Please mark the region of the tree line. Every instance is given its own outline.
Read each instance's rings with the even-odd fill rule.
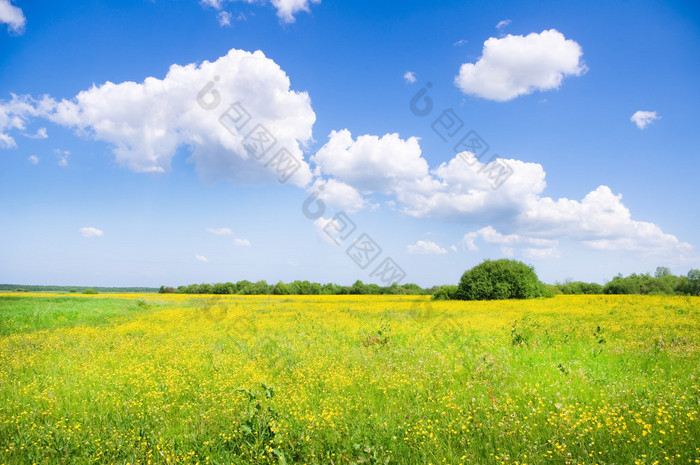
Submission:
[[[658,267],[653,276],[649,273],[641,274],[634,273],[624,278],[620,273],[604,285],[593,283],[586,283],[581,281],[558,283],[553,286],[562,294],[623,294],[646,295],[685,295],[700,296],[700,270],[692,269],[684,276],[673,275],[668,267]]]
[[[514,260],[501,259],[493,261],[487,260],[464,273],[458,285],[447,285],[424,288],[412,283],[400,285],[396,283],[384,287],[371,283],[365,284],[360,279],[350,286],[328,283],[324,284],[298,280],[288,283],[269,284],[263,280],[255,282],[244,280],[233,283],[197,284],[175,287],[160,286],[160,293],[200,294],[281,295],[432,295],[434,300],[476,300],[547,297],[560,294],[624,294],[647,295],[687,295],[700,296],[700,270],[693,269],[683,276],[676,276],[666,267],[658,267],[654,275],[634,273],[625,277],[619,274],[604,285],[579,281],[570,281],[548,285],[539,281],[532,267]]]
[[[440,286],[424,289],[416,284],[410,283],[400,285],[395,283],[389,286],[381,286],[371,283],[364,284],[360,279],[350,286],[328,283],[322,284],[314,282],[297,280],[287,283],[281,281],[275,284],[269,284],[264,280],[253,282],[246,280],[242,280],[235,283],[231,282],[210,284],[206,283],[174,287],[161,286],[159,293],[204,294],[270,295],[400,295],[430,295]]]

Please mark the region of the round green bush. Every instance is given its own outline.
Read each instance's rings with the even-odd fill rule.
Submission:
[[[533,268],[519,261],[506,259],[487,260],[467,271],[462,276],[455,297],[461,300],[491,300],[514,299],[526,299],[551,296],[552,294],[538,278]]]

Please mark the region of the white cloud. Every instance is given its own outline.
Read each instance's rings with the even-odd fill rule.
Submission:
[[[197,254],[195,254],[195,258],[197,261],[205,263],[209,261],[207,257]]]
[[[271,2],[277,10],[277,15],[284,23],[293,23],[295,20],[295,14],[301,11],[310,13],[309,4],[320,4],[322,0],[271,0]]]
[[[36,165],[39,163],[39,159],[37,156],[33,155],[32,155],[28,157],[29,162],[34,165]]]
[[[25,134],[26,137],[33,139],[44,139],[48,138],[47,132],[47,128],[43,127],[42,127],[37,130],[35,134]]]
[[[507,20],[502,20],[496,25],[496,29],[501,30],[506,27],[511,23],[511,20],[509,19],[505,19]]]
[[[79,231],[82,236],[86,238],[92,238],[103,237],[104,233],[103,231],[93,227],[82,227]]]
[[[28,96],[19,96],[12,94],[12,99],[8,101],[0,100],[0,148],[15,148],[17,145],[14,139],[8,132],[14,130],[25,130],[28,122],[31,118],[46,113],[53,103],[53,101],[45,97],[40,100],[35,100]],[[41,128],[37,134],[41,136]]]
[[[216,9],[220,9],[223,8],[223,4],[227,1],[225,0],[201,0],[202,4]]]
[[[679,241],[675,236],[663,232],[659,226],[648,222],[633,220],[629,209],[622,204],[622,195],[615,195],[608,186],[600,186],[579,201],[571,200],[564,198],[556,200],[546,197],[539,199],[520,215],[521,225],[540,237],[568,237],[595,249],[608,250],[623,250],[641,252],[682,255],[690,253],[693,247],[689,244]]]
[[[388,194],[406,184],[415,184],[424,181],[428,173],[428,165],[425,159],[421,157],[421,150],[417,138],[401,139],[398,134],[387,134],[381,137],[364,135],[354,139],[348,129],[332,131],[328,142],[310,159],[315,163],[322,174],[334,177],[363,193],[379,193]]]
[[[8,31],[15,34],[22,34],[24,31],[26,23],[26,19],[21,9],[11,4],[10,0],[0,0],[0,23],[8,24]]]
[[[465,39],[461,39],[455,42],[454,42],[453,46],[462,46],[467,44],[468,42],[469,41]]]
[[[477,231],[466,234],[462,240],[462,243],[467,250],[474,251],[480,250],[476,244],[477,239],[481,240],[487,243],[501,246],[501,252],[507,256],[513,256],[517,250],[521,251],[524,255],[530,258],[555,258],[559,256],[558,245],[558,240],[532,237],[516,234],[503,234],[499,232],[492,226],[487,226]]]
[[[116,84],[109,82],[82,92],[73,99],[55,103],[47,116],[54,122],[77,129],[80,133],[111,144],[118,162],[137,172],[169,172],[172,158],[179,147],[187,146],[193,151],[190,158],[203,181],[212,183],[225,178],[233,182],[271,182],[278,179],[279,174],[247,153],[244,138],[257,124],[262,124],[276,140],[265,162],[283,147],[302,164],[289,180],[294,185],[306,186],[312,177],[301,148],[311,140],[315,117],[308,94],[291,91],[289,78],[279,66],[259,51],[252,53],[232,49],[227,55],[213,62],[206,61],[199,65],[172,65],[164,79],[149,77],[143,83],[127,82]],[[251,116],[250,122],[240,130],[229,131],[218,119],[226,112],[234,113],[230,106],[237,101]],[[212,92],[206,92],[206,85],[213,86]],[[205,109],[208,104],[216,108]],[[200,91],[201,103],[197,102]]]
[[[320,4],[322,0],[270,0],[270,2],[277,11],[277,15],[283,23],[291,23],[295,22],[295,15],[302,11],[309,13],[311,4]],[[249,4],[260,3],[266,3],[265,0],[201,0],[201,3],[220,11],[228,2],[242,1]],[[221,17],[219,14],[218,18],[221,26]],[[231,16],[227,15],[230,23]],[[228,25],[229,23],[224,24]]]
[[[335,179],[330,179],[326,180],[318,178],[308,191],[327,207],[332,207],[350,213],[360,210],[365,207],[367,203],[359,192],[351,186]],[[321,208],[311,204],[316,202],[310,201],[309,209]]]
[[[439,255],[446,254],[447,250],[441,247],[435,243],[436,242],[419,240],[414,244],[407,246],[407,250],[409,254]]]
[[[577,76],[582,74],[587,70],[581,59],[583,53],[579,44],[572,40],[568,40],[558,31],[552,29],[537,33],[532,33],[526,36],[516,35],[508,35],[502,38],[490,38],[484,42],[482,55],[476,63],[465,63],[461,67],[455,83],[463,93],[497,101],[507,101],[522,95],[529,94],[537,90],[541,91],[559,88],[564,77],[570,75]]]
[[[660,118],[655,111],[645,111],[639,110],[632,115],[630,119],[639,129],[643,129],[650,124]]]
[[[527,202],[536,199],[546,186],[545,173],[540,164],[509,159],[505,160],[513,172],[498,189],[493,189],[489,178],[484,172],[486,164],[474,159],[472,154],[465,152],[431,170],[429,179],[420,183],[420,189],[416,189],[414,185],[407,184],[395,192],[402,206],[402,211],[410,216],[455,219],[468,219],[511,216],[526,207]]]
[[[563,198],[555,200],[548,197],[531,198],[517,215],[513,217],[509,228],[518,230],[518,234],[503,234],[491,226],[466,234],[461,243],[467,250],[478,251],[477,240],[491,244],[500,245],[504,254],[511,255],[517,251],[530,258],[557,258],[560,254],[558,247],[560,240],[569,240],[589,248],[600,250],[637,252],[652,256],[681,257],[687,256],[694,250],[690,244],[679,241],[675,236],[663,232],[659,226],[648,222],[633,220],[630,212],[621,201],[622,196],[614,194],[608,186],[601,186],[588,194],[580,201]]]
[[[411,84],[415,83],[417,79],[414,72],[410,71],[406,71],[403,77],[406,82],[410,84]]]
[[[64,167],[68,166],[68,159],[70,155],[70,152],[66,150],[61,150],[57,149],[53,151],[57,155],[58,160],[57,164],[62,167]]]
[[[208,228],[210,227],[206,228],[206,231],[216,235],[227,236],[233,235],[233,231],[231,229],[227,228]]]
[[[352,205],[357,209],[362,208],[361,196],[380,194],[391,197],[384,204],[416,218],[436,218],[454,221],[487,223],[487,227],[466,235],[461,244],[468,249],[478,251],[477,240],[500,246],[505,255],[517,253],[534,258],[554,258],[559,256],[559,239],[567,239],[587,247],[599,249],[631,250],[652,254],[662,251],[669,255],[681,255],[690,253],[691,246],[666,233],[654,224],[633,220],[629,211],[607,186],[602,186],[588,194],[583,200],[553,199],[542,196],[546,186],[546,175],[542,165],[513,159],[502,160],[513,170],[509,178],[497,189],[493,189],[489,176],[483,171],[489,168],[486,163],[475,159],[473,154],[465,152],[431,170],[422,155],[417,138],[402,139],[396,134],[388,134],[381,137],[366,135],[353,138],[348,130],[332,131],[327,142],[312,158],[318,173],[338,180],[348,192],[353,192]],[[499,232],[495,227],[508,229],[509,233]],[[329,221],[324,219],[323,226]]]
[[[224,227],[222,228],[215,228],[207,227],[206,231],[215,235],[222,236],[232,236],[234,235],[233,231],[229,228]],[[242,246],[247,247],[251,245],[250,241],[246,239],[238,238],[234,238],[233,243],[236,246]]]
[[[220,11],[217,15],[217,20],[219,24],[221,27],[230,26],[232,17],[231,13],[230,13],[226,11]]]
[[[343,227],[338,220],[331,218],[326,218],[322,216],[313,221],[314,228],[317,238],[329,245],[339,245],[342,241],[337,236],[338,231],[341,231]]]

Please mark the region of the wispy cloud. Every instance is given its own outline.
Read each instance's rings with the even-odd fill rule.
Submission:
[[[407,250],[409,254],[437,255],[442,255],[447,253],[447,250],[441,247],[437,243],[430,241],[426,241],[420,240],[413,244],[407,246]]]
[[[250,241],[246,239],[239,238],[235,238],[237,239],[234,239],[233,243],[235,246],[244,247],[250,247],[251,245]]]
[[[406,71],[403,77],[406,82],[410,84],[411,84],[415,83],[417,79],[416,78],[415,73],[411,71]]]
[[[496,30],[497,28],[499,31],[508,26],[511,22],[511,20],[509,19],[508,19],[500,21],[496,26]]]
[[[270,0],[270,2],[277,11],[277,15],[281,22],[286,23],[292,23],[296,20],[295,15],[302,11],[309,13],[311,4],[320,4],[322,0]],[[201,0],[202,4],[213,8],[217,10],[222,10],[226,3],[237,1],[235,0]],[[217,17],[220,25],[225,26],[230,25],[231,15],[227,13],[225,17],[227,22],[222,25],[222,17],[219,13]],[[254,0],[241,0],[251,4],[256,3],[265,4],[265,0],[258,1]]]
[[[197,254],[195,254],[195,258],[197,261],[205,263],[209,261],[207,257]]]
[[[230,13],[226,11],[222,11],[217,14],[217,20],[220,26],[224,27],[226,26],[230,26],[232,17],[231,13]]]
[[[57,162],[59,166],[64,167],[68,166],[68,159],[71,151],[56,149],[54,151],[58,159],[58,162]]]
[[[225,227],[223,228],[212,228],[208,227],[207,229],[206,227],[206,231],[216,235],[224,236],[228,236],[233,235],[233,231],[230,229]]]
[[[26,137],[33,139],[44,139],[48,138],[47,132],[47,128],[43,127],[40,127],[35,134],[25,134]]]
[[[85,226],[87,227],[82,227],[79,231],[82,236],[86,238],[92,238],[103,237],[104,233],[103,231],[94,227],[89,227]]]
[[[32,155],[28,157],[29,162],[34,165],[36,165],[39,163],[39,159],[37,156],[33,155]]]

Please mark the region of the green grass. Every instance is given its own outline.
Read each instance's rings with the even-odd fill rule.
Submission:
[[[0,336],[6,336],[12,334],[79,326],[96,326],[113,323],[118,319],[129,318],[144,312],[153,310],[158,304],[144,300],[132,300],[104,297],[97,300],[93,299],[77,298],[70,296],[32,297],[6,295],[0,295]]]

